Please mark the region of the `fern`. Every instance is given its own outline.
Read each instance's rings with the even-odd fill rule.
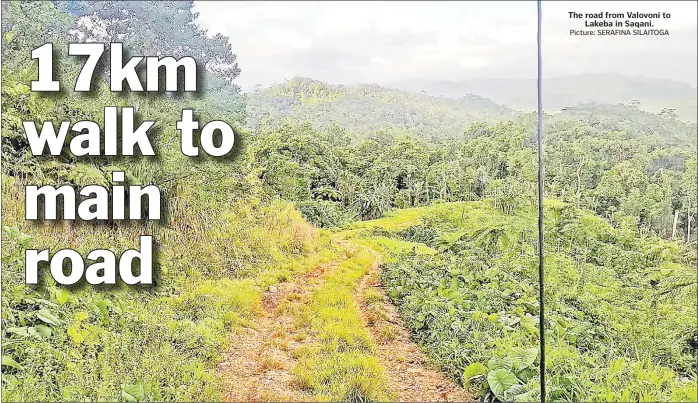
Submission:
[[[679,274],[665,278],[666,282],[658,294],[658,298],[669,298],[679,300],[686,299],[690,301],[698,301],[698,283],[695,275],[689,274]]]

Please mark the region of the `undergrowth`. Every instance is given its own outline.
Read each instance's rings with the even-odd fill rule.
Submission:
[[[142,401],[165,400],[188,401],[219,401],[221,397],[220,375],[214,368],[228,347],[229,330],[251,319],[260,305],[261,293],[269,286],[332,258],[331,250],[313,228],[288,203],[277,201],[263,202],[258,199],[230,200],[226,208],[209,209],[204,193],[186,189],[188,207],[171,209],[170,226],[144,229],[140,224],[107,226],[58,222],[35,224],[25,221],[21,181],[2,175],[3,200],[2,273],[3,399],[9,401]],[[154,234],[159,246],[154,271],[157,280],[154,286],[141,288],[118,285],[112,287],[78,286],[69,287],[59,286],[46,274],[36,287],[24,284],[24,248],[50,249],[51,253],[64,248],[72,248],[83,254],[107,246],[112,247],[117,254],[128,248],[137,248],[137,237],[146,230]],[[196,214],[203,208],[207,214]]]
[[[688,292],[667,292],[676,278],[695,284],[694,258],[679,244],[650,237],[640,238],[620,223],[610,224],[601,218],[554,200],[546,201],[545,225],[546,237],[546,323],[548,399],[556,401],[696,401],[695,297]],[[422,209],[394,213],[388,217],[361,225],[366,231],[352,234],[375,249],[387,254],[388,260],[383,270],[383,281],[390,297],[422,346],[456,380],[479,391],[484,400],[534,401],[539,399],[538,348],[539,344],[535,212],[528,208],[517,208],[512,214],[503,214],[486,201],[479,202],[442,204]]]

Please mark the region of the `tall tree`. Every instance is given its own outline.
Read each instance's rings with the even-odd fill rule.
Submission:
[[[64,11],[68,11],[78,17],[75,28],[71,32],[75,39],[80,41],[121,42],[135,55],[151,55],[180,57],[191,56],[199,62],[210,75],[207,87],[218,89],[229,86],[237,90],[232,81],[240,74],[240,69],[227,37],[219,34],[209,37],[207,31],[202,29],[195,23],[198,13],[193,11],[193,0],[184,1],[79,1],[75,2],[55,1],[56,7]]]

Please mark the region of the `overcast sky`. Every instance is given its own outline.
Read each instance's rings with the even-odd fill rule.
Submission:
[[[536,2],[435,2],[195,2],[195,9],[200,12],[199,23],[211,32],[228,36],[242,71],[237,81],[246,90],[257,84],[265,86],[298,76],[345,84],[361,82],[383,84],[410,79],[461,80],[480,77],[501,78],[533,78],[536,74]],[[564,1],[543,3],[543,39],[544,75],[548,77],[574,74],[611,72],[675,80],[697,85],[697,2],[681,1],[612,2]],[[584,29],[583,20],[570,19],[568,12],[669,12],[672,18],[655,21],[656,28],[669,30],[670,36],[569,36],[569,29]]]

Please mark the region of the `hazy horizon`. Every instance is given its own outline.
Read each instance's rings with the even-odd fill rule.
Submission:
[[[242,92],[252,92],[256,87],[263,88],[267,88],[272,86],[281,84],[294,79],[309,79],[317,81],[321,81],[331,85],[343,85],[347,86],[358,85],[378,85],[390,88],[398,84],[411,81],[452,82],[456,83],[483,80],[506,80],[519,81],[536,80],[536,77],[514,78],[490,77],[486,76],[466,78],[461,80],[423,79],[419,79],[396,81],[384,83],[368,82],[369,81],[349,83],[334,82],[326,80],[321,80],[317,78],[304,76],[293,76],[277,82],[270,83],[266,85],[257,84],[250,87],[243,87]],[[698,86],[682,81],[660,78],[651,77],[640,75],[629,75],[613,72],[607,73],[584,73],[568,75],[554,76],[548,77],[544,76],[543,80],[549,80],[569,78],[574,77],[610,75],[618,75],[626,78],[656,80],[672,82],[688,85],[697,90]]]
[[[197,22],[212,34],[220,33],[229,37],[233,52],[237,54],[242,72],[235,82],[248,92],[257,85],[264,87],[298,77],[305,77],[336,84],[372,83],[387,86],[397,82],[413,80],[460,81],[476,79],[528,79],[536,77],[536,2],[291,2],[196,2],[194,9],[200,13]],[[544,78],[550,78],[589,74],[616,74],[682,82],[695,87],[698,74],[697,8],[695,2],[658,1],[631,3],[621,1],[609,2],[573,1],[569,2],[543,2],[543,48]],[[616,36],[595,37],[569,36],[569,29],[580,28],[580,20],[569,19],[569,11],[582,12],[670,12],[671,18],[656,21],[656,29],[669,29],[670,36]]]

